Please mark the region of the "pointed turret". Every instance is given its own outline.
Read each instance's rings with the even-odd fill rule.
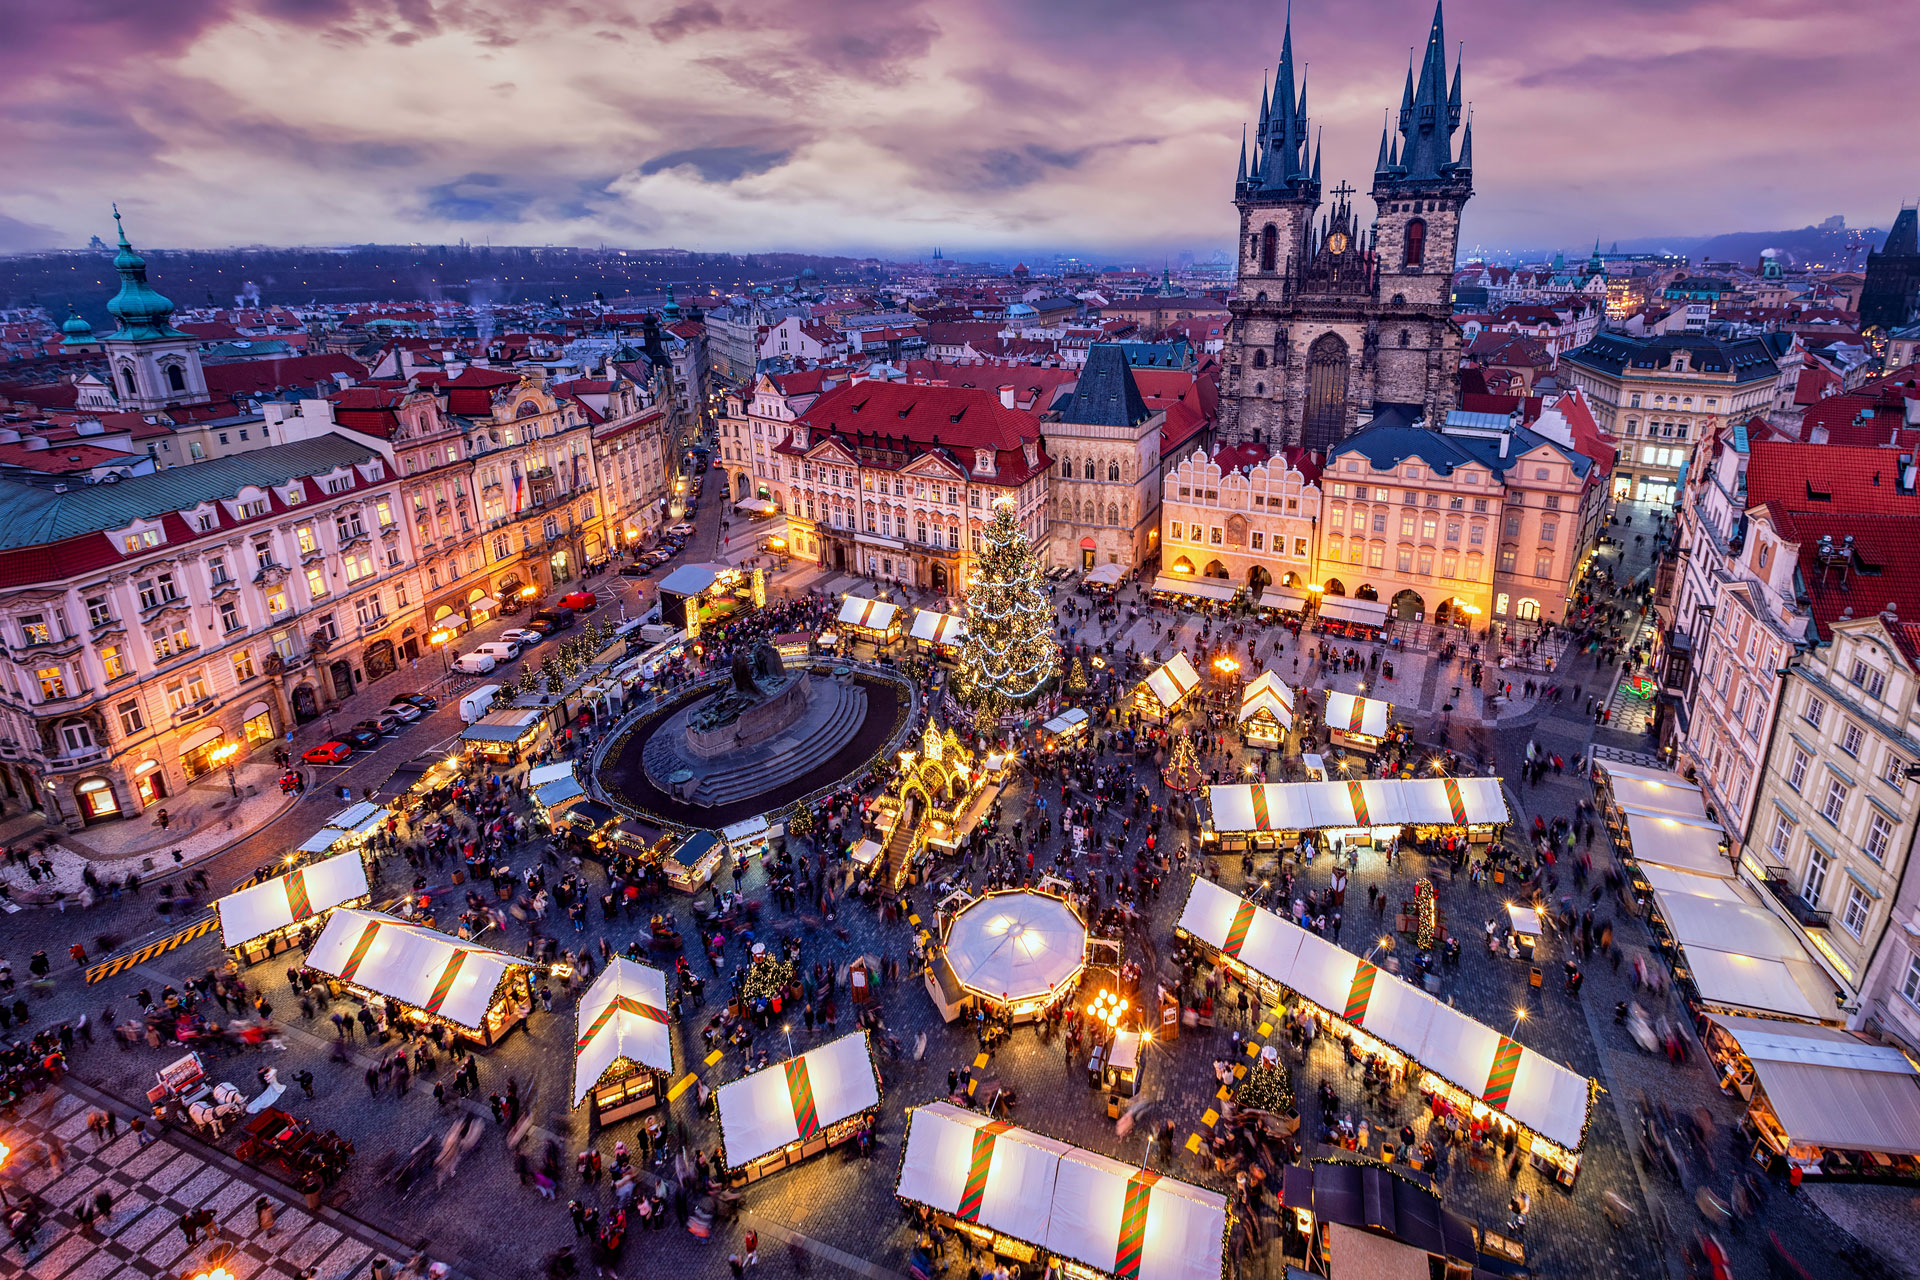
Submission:
[[[1309,195],[1311,163],[1304,76],[1296,83],[1289,16],[1283,35],[1281,54],[1270,85],[1263,75],[1259,125],[1254,132],[1244,188],[1248,193],[1259,192]]]
[[[1270,108],[1268,92],[1268,83],[1266,73],[1263,69],[1261,99],[1258,132],[1261,136],[1265,136],[1269,127],[1269,120]]]
[[[1424,57],[1415,82],[1410,124],[1403,127],[1407,144],[1401,156],[1409,178],[1428,179],[1444,176],[1452,166],[1451,136],[1455,126],[1443,114],[1451,115],[1445,63],[1442,7],[1437,3]]]
[[[1247,181],[1247,131],[1243,123],[1243,134],[1240,149],[1236,183],[1236,187],[1243,187]]]
[[[1462,67],[1464,56],[1463,44],[1457,55],[1448,103],[1450,129],[1456,129],[1460,126],[1462,110]]]
[[[1376,177],[1382,177],[1386,176],[1389,164],[1389,141],[1392,130],[1389,116],[1383,113],[1383,129],[1376,164]]]
[[[1462,144],[1460,154],[1454,165],[1454,171],[1464,176],[1470,176],[1473,168],[1472,151],[1472,123],[1469,117],[1462,136]]]
[[[1313,187],[1318,188],[1321,183],[1321,141],[1317,135],[1314,151],[1311,180]]]
[[[1404,135],[1412,126],[1412,117],[1414,102],[1414,76],[1412,55],[1410,50],[1408,67],[1400,110],[1398,130]]]

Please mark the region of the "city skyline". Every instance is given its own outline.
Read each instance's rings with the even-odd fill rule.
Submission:
[[[158,11],[101,3],[20,9],[1,57],[13,172],[30,180],[0,202],[0,251],[77,246],[106,231],[115,198],[151,245],[494,241],[920,256],[942,245],[951,256],[1050,249],[1119,255],[1190,252],[1203,259],[1229,243],[1233,157],[1281,49],[1283,5],[1103,6],[764,5],[736,12],[709,2],[629,6],[609,15],[511,5],[189,4]],[[1885,3],[1814,15],[1787,3],[1612,4],[1600,17],[1459,0],[1448,11],[1449,60],[1463,44],[1466,88],[1476,127],[1477,200],[1462,229],[1467,243],[1517,247],[1801,226],[1840,212],[1853,224],[1884,225],[1911,186],[1883,157],[1898,154],[1898,121],[1861,113],[1832,85],[1885,80],[1920,42]],[[1368,186],[1383,113],[1399,101],[1404,46],[1421,41],[1433,11],[1424,0],[1370,0],[1358,5],[1300,4],[1293,13],[1294,51],[1325,146],[1327,181]],[[1623,32],[1613,52],[1594,52],[1590,32],[1610,16]]]

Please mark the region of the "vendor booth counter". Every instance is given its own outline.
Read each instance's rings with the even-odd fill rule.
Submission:
[[[699,830],[667,837],[662,841],[660,863],[667,882],[677,890],[688,893],[696,893],[711,880],[726,852],[726,846],[719,836],[710,831]]]
[[[1071,708],[1043,723],[1041,727],[1043,751],[1052,752],[1070,748],[1084,741],[1087,735],[1090,716],[1086,710],[1079,708]]]
[[[851,595],[845,597],[835,625],[841,632],[879,645],[883,645],[899,639],[901,634],[900,607],[894,603]]]
[[[1238,720],[1244,737],[1251,746],[1278,747],[1294,724],[1294,691],[1270,671],[1265,671],[1243,690]]]
[[[415,1024],[439,1023],[483,1045],[492,1045],[531,1014],[532,1002],[528,979],[532,968],[524,961],[379,912],[343,907],[335,910],[307,957],[307,965],[364,998],[382,997]]]
[[[930,1209],[943,1225],[964,1235],[975,1245],[1025,1264],[1052,1265],[1081,1280],[1221,1280],[1231,1219],[1224,1195],[942,1102],[911,1108],[896,1194],[902,1201]]]
[[[596,978],[578,1004],[574,1065],[573,1106],[592,1099],[592,1124],[598,1128],[650,1109],[660,1102],[674,1067],[665,975],[659,970],[615,955]]]
[[[1396,779],[1214,785],[1206,793],[1202,841],[1218,841],[1221,852],[1296,848],[1304,832],[1322,832],[1338,836],[1349,846],[1365,846],[1394,837],[1411,827],[1416,838],[1463,833],[1474,846],[1490,843],[1510,817],[1499,778],[1476,777]]]
[[[371,896],[365,865],[357,853],[345,852],[304,867],[299,867],[220,899],[216,906],[224,946],[244,963],[257,963],[295,945],[302,930],[323,922],[336,907],[365,905]]]
[[[774,1064],[721,1086],[716,1093],[723,1163],[733,1186],[743,1186],[851,1139],[874,1118],[881,1098],[878,1074],[871,1055],[868,1033],[863,1030],[839,1038],[797,1057]]]
[[[735,857],[752,857],[766,853],[771,846],[772,826],[764,815],[758,815],[725,827],[719,832],[728,851]]]
[[[1516,1128],[1519,1145],[1544,1172],[1569,1186],[1576,1176],[1592,1103],[1593,1082],[1439,1001],[1366,960],[1197,876],[1175,932],[1202,945],[1219,964],[1241,980],[1269,987],[1274,998],[1288,991],[1318,1010],[1329,1023],[1343,1026],[1363,1053],[1383,1055],[1422,1073],[1421,1086],[1446,1098],[1454,1107],[1498,1128]]]
[[[1166,722],[1199,684],[1198,673],[1185,653],[1176,653],[1173,658],[1153,671],[1135,687],[1133,698],[1134,710],[1145,719],[1154,722]]]
[[[962,617],[931,610],[919,610],[915,614],[910,634],[917,647],[949,659],[957,657],[961,643],[966,633],[965,623]]]

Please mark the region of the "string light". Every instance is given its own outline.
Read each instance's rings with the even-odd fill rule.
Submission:
[[[967,601],[967,627],[960,654],[962,691],[971,703],[992,715],[1036,697],[1059,670],[1059,648],[1052,635],[1053,613],[1038,566],[1026,538],[1016,522],[1012,502],[996,503],[993,520],[983,533],[983,552],[978,559]]]

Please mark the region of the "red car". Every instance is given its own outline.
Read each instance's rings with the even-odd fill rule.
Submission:
[[[578,612],[588,612],[596,608],[598,603],[597,595],[590,591],[579,591],[562,596],[558,602],[559,607],[565,608]]]
[[[306,751],[301,759],[310,764],[339,764],[345,762],[353,753],[353,749],[349,744],[339,741],[332,741]]]

